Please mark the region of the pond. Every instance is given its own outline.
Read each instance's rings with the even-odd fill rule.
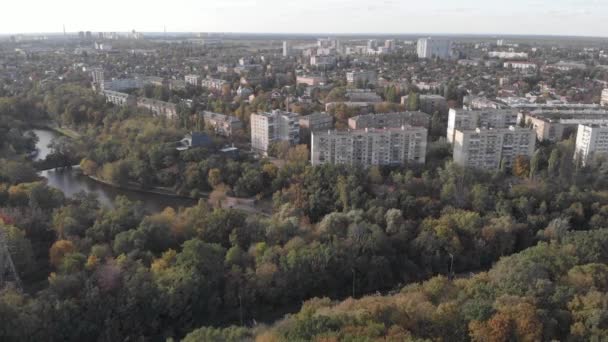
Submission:
[[[140,201],[149,212],[157,212],[162,210],[167,207],[171,207],[177,209],[179,207],[187,207],[195,205],[198,201],[191,199],[146,193],[112,187],[95,181],[83,175],[77,170],[64,170],[56,169],[54,170],[43,171],[39,174],[48,180],[48,185],[54,188],[61,190],[66,196],[70,197],[80,192],[91,193],[95,194],[102,205],[112,208],[114,207],[114,202],[117,196],[124,196],[133,201]],[[55,137],[59,136],[56,132],[48,130],[38,130],[32,130],[39,138],[37,145],[39,152],[35,160],[44,159],[50,152],[48,145]]]

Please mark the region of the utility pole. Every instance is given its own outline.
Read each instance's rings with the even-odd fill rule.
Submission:
[[[10,284],[16,288],[21,288],[21,283],[12,259],[8,245],[8,241],[5,234],[4,230],[0,228],[0,289],[4,288]]]

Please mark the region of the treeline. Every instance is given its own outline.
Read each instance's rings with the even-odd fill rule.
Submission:
[[[572,232],[554,238],[512,256],[503,258],[488,271],[466,278],[453,280],[440,276],[422,283],[407,286],[397,293],[385,296],[368,296],[358,299],[348,299],[342,302],[333,302],[327,298],[308,300],[302,307],[300,312],[279,322],[269,329],[245,330],[235,328],[223,329],[202,328],[191,333],[185,340],[219,336],[216,340],[233,341],[255,340],[260,341],[454,341],[602,341],[608,338],[606,323],[608,290],[608,230],[601,229],[588,232]]]

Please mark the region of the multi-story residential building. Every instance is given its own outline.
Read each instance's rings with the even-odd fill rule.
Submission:
[[[314,55],[310,57],[310,62],[311,66],[323,67],[327,67],[332,66],[336,64],[336,57],[332,56],[322,55],[321,56],[317,55]]]
[[[206,128],[212,130],[217,134],[222,136],[229,137],[233,136],[236,132],[241,132],[243,128],[243,124],[238,117],[216,113],[207,111],[203,111],[202,114],[204,122]]]
[[[109,90],[103,90],[103,94],[107,102],[112,103],[119,106],[134,106],[137,104],[137,100],[135,96],[125,93],[118,92]]]
[[[434,58],[447,59],[451,58],[452,54],[452,41],[445,39],[438,39],[428,37],[430,38],[421,38],[418,40],[417,51],[418,57],[423,59],[428,58]]]
[[[292,144],[298,143],[300,139],[299,134],[299,118],[298,114],[276,110],[271,112],[257,113],[251,114],[250,120],[251,128],[251,144],[253,150],[266,155],[271,144],[275,142],[286,141]]]
[[[137,107],[144,108],[148,110],[151,113],[156,116],[164,116],[168,118],[173,118],[177,116],[177,108],[175,104],[158,100],[146,98],[137,98]]]
[[[581,125],[578,126],[575,150],[575,159],[581,162],[583,166],[588,165],[595,158],[601,155],[608,156],[608,125]]]
[[[354,89],[348,88],[345,92],[345,96],[349,101],[354,102],[362,102],[377,103],[382,102],[382,98],[374,91],[363,89]]]
[[[522,128],[512,126],[508,128],[496,129],[484,129],[462,130],[458,129],[455,131],[454,142],[453,159],[455,163],[464,167],[469,167],[493,171],[499,170],[501,166],[508,167],[512,166],[515,160],[519,156],[524,156],[531,158],[534,153],[536,139],[534,131],[530,129]]]
[[[456,130],[473,130],[477,128],[492,128],[496,129],[505,128],[516,125],[518,121],[518,111],[513,109],[497,109],[492,108],[488,109],[475,110],[455,109],[450,109],[449,113],[447,131],[447,138],[448,142],[453,143]]]
[[[311,162],[313,166],[325,164],[341,164],[365,166],[380,165],[398,165],[408,163],[425,163],[427,139],[427,129],[420,127],[403,126],[399,128],[353,130],[343,131],[324,131],[312,132],[311,141]]]
[[[466,96],[463,100],[465,109],[473,110],[478,109],[501,109],[508,107],[503,104],[489,99],[485,97],[471,96]]]
[[[488,53],[489,58],[510,59],[521,59],[525,60],[528,59],[528,53],[523,52],[501,51],[492,51]]]
[[[536,69],[538,68],[537,64],[531,62],[519,61],[508,61],[503,64],[504,68],[509,68],[521,70]]]
[[[207,77],[201,80],[201,87],[202,87],[217,91],[222,91],[224,87],[225,86],[230,84],[226,81],[221,79],[216,79]]]
[[[186,83],[196,87],[196,86],[200,86],[200,79],[201,79],[199,75],[190,74],[185,76],[185,81]]]
[[[322,75],[302,75],[296,77],[296,84],[305,84],[309,86],[317,86],[326,83],[327,81],[326,77]]]
[[[282,54],[283,52],[283,57],[287,57],[292,55],[292,51],[291,44],[289,41],[283,41],[283,49]]]
[[[120,92],[131,89],[139,89],[143,88],[144,84],[141,79],[135,78],[133,79],[122,79],[102,80],[100,84],[100,90],[103,91],[107,90]]]
[[[91,75],[93,83],[98,84],[99,84],[103,83],[104,79],[104,70],[101,68],[92,68],[91,71]]]
[[[378,82],[377,73],[371,70],[359,70],[357,71],[351,71],[346,73],[347,83],[351,85],[374,85]]]
[[[532,128],[536,133],[538,141],[549,141],[556,142],[568,138],[576,133],[579,125],[601,125],[608,124],[608,111],[604,110],[554,110],[544,111],[540,110],[529,113],[520,112],[518,116],[518,123]]]
[[[309,132],[315,131],[332,129],[334,126],[334,122],[333,118],[330,114],[322,112],[317,113],[313,113],[299,118],[299,125],[301,130],[305,130]]]
[[[443,114],[448,113],[448,107],[447,100],[443,96],[431,94],[424,94],[419,96],[419,110],[423,112],[431,115],[436,113]],[[409,101],[409,95],[401,97],[401,105],[407,105]]]
[[[423,127],[428,128],[430,124],[430,115],[422,112],[399,112],[395,113],[384,113],[361,115],[353,117],[348,120],[349,128],[355,130],[369,128],[397,128],[406,125],[417,127]]]
[[[601,94],[601,106],[608,106],[608,88],[605,89],[604,88]]]

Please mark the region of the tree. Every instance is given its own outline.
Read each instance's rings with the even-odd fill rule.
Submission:
[[[530,164],[529,160],[526,156],[520,155],[518,155],[515,160],[513,167],[513,174],[518,177],[523,178],[529,177],[530,173]]]
[[[221,172],[218,168],[214,168],[209,170],[208,175],[208,183],[214,188],[216,188],[222,181]]]
[[[75,246],[71,241],[67,240],[58,240],[51,246],[49,254],[50,259],[50,263],[57,268],[61,265],[65,256],[75,251]]]

